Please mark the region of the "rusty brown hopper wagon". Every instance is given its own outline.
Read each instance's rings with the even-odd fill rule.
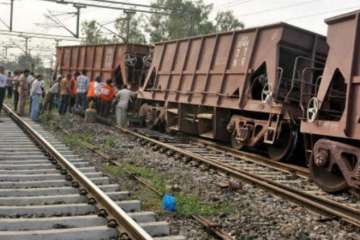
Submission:
[[[296,143],[298,128],[297,118],[302,115],[307,101],[313,89],[313,83],[321,72],[317,72],[323,66],[328,50],[325,37],[284,23],[280,23],[261,27],[159,43],[155,45],[153,61],[143,87],[144,91],[141,97],[146,102],[141,109],[140,114],[145,117],[145,122],[152,128],[156,124],[165,125],[168,131],[180,131],[213,139],[232,142],[233,146],[237,148],[252,148],[262,146],[268,150],[268,154],[275,160],[283,159],[293,148]],[[300,82],[304,78],[309,84],[302,88]]]
[[[140,85],[143,81],[145,76],[146,66],[149,62],[150,47],[145,45],[127,44],[103,44],[99,45],[89,45],[67,46],[57,48],[57,72],[63,76],[68,73],[74,73],[77,71],[87,70],[88,78],[93,79],[100,75],[104,81],[112,77],[118,86],[125,84],[131,84],[136,87]]]
[[[349,187],[360,189],[360,71],[360,10],[326,20],[328,27],[328,33],[329,55],[327,59],[323,75],[319,80],[316,89],[313,93],[312,98],[308,101],[307,110],[307,119],[301,123],[301,131],[306,134],[308,141],[307,152],[314,154],[310,165],[310,169],[313,179],[325,190],[331,192],[339,191]]]

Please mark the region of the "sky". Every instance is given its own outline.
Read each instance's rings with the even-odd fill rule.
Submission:
[[[360,9],[360,0],[220,0],[203,0],[208,4],[213,4],[213,11],[211,15],[213,19],[217,12],[231,10],[238,19],[244,23],[246,27],[251,27],[269,24],[277,22],[286,22],[321,34],[326,35],[327,27],[324,21],[325,18],[338,15],[353,10]],[[14,13],[14,31],[43,33],[50,34],[56,34],[70,36],[67,31],[59,27],[55,27],[45,16],[49,11],[55,13],[74,12],[74,8],[71,6],[47,2],[42,0],[14,0],[15,4]],[[51,40],[42,40],[33,38],[29,40],[29,48],[33,50],[30,53],[41,56],[46,64],[50,64],[55,53],[55,41]],[[102,23],[113,21],[121,14],[121,10],[113,10],[94,8],[89,7],[82,10],[81,21],[94,19]],[[0,58],[4,56],[4,46],[11,44],[14,48],[8,49],[8,58],[14,58],[23,52],[18,48],[24,46],[24,39],[15,37],[3,36],[0,31]],[[0,0],[0,30],[6,30],[6,26],[2,22],[8,25],[10,8],[9,5],[10,0]],[[75,31],[75,17],[68,15],[58,17],[70,28]],[[152,0],[114,0],[120,2],[124,2],[146,4],[150,4]],[[77,40],[76,42],[62,41],[60,45],[78,44]],[[94,0],[74,0],[77,2],[97,3]]]

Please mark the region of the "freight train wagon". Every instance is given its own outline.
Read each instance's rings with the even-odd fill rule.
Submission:
[[[360,190],[360,48],[360,10],[339,16],[327,19],[328,29],[327,40],[329,47],[329,54],[327,58],[323,74],[318,80],[318,84],[307,105],[307,117],[301,122],[301,132],[305,134],[307,154],[311,156],[310,166],[310,170],[313,180],[326,191],[331,192],[336,192],[349,188]]]
[[[305,114],[306,104],[315,90],[317,81],[322,72],[327,55],[328,49],[326,42],[326,38],[318,34],[283,23],[236,31],[221,33],[159,43],[155,45],[153,61],[143,87],[143,93],[140,97],[144,102],[139,114],[145,118],[145,122],[149,127],[164,126],[169,131],[180,131],[220,141],[231,142],[233,146],[239,149],[246,148],[263,149],[273,160],[284,160],[294,150],[298,140],[300,120]]]
[[[87,45],[67,46],[57,47],[57,57],[56,72],[61,74],[63,76],[69,73],[73,74],[77,71],[87,70],[87,74],[90,79],[94,79],[98,76],[102,76],[103,81],[113,77],[117,86],[120,87],[125,84],[131,84],[133,88],[135,88],[143,83],[146,73],[146,71],[151,61],[151,47],[146,45],[130,44],[102,44],[98,45]]]

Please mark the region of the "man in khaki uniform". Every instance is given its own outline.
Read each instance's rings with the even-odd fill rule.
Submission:
[[[26,100],[28,99],[28,95],[29,91],[28,86],[29,86],[27,80],[30,72],[29,70],[25,70],[21,75],[19,78],[19,103],[18,114],[21,116],[23,116],[25,112],[25,110]]]

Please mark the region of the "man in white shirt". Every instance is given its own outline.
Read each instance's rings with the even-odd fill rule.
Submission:
[[[31,71],[27,77],[26,81],[28,85],[28,89],[30,90],[33,82],[35,80],[34,75],[33,71],[32,73]],[[29,114],[31,114],[32,102],[32,100],[31,93],[28,93],[30,103],[29,104]]]
[[[87,106],[87,94],[89,83],[89,79],[87,76],[87,71],[85,70],[83,70],[81,75],[78,75],[77,77],[76,92],[77,90],[76,99],[75,108],[81,112],[84,112]]]
[[[7,77],[4,73],[5,70],[4,67],[0,66],[0,113],[1,113],[3,105],[3,103],[5,96],[7,84]]]
[[[137,92],[132,91],[125,85],[123,89],[119,90],[116,95],[116,98],[118,101],[116,108],[116,117],[117,125],[121,127],[127,127],[127,111],[129,103],[132,97],[137,95]]]
[[[38,119],[40,107],[40,100],[44,92],[43,85],[42,76],[40,75],[38,75],[32,83],[30,93],[32,101],[31,102],[31,117],[33,121],[37,121]]]

